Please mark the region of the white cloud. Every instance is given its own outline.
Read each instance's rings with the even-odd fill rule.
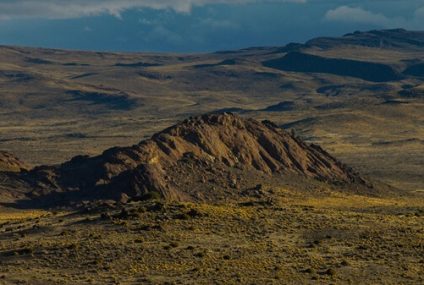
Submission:
[[[424,6],[419,8],[415,11],[414,15],[414,19],[417,20],[424,20]]]
[[[141,8],[164,9],[171,9],[183,13],[189,13],[193,6],[200,6],[210,4],[222,3],[233,4],[241,4],[263,2],[285,2],[304,3],[308,0],[0,0],[0,19],[33,18],[58,19],[66,19],[106,14],[120,17],[122,12],[131,9]]]
[[[424,6],[417,9],[411,16],[407,18],[403,17],[389,17],[383,14],[370,11],[364,9],[360,7],[341,6],[326,12],[324,19],[328,21],[347,23],[353,23],[371,25],[384,28],[397,28],[401,27],[411,29],[422,29],[424,22]]]
[[[325,16],[325,19],[330,21],[345,22],[355,23],[376,25],[378,26],[387,27],[392,25],[393,19],[391,19],[382,14],[378,13],[374,13],[370,11],[365,10],[359,7],[340,6],[335,9],[328,11]]]

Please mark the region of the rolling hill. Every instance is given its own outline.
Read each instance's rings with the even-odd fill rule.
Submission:
[[[353,33],[337,38],[316,38],[304,44],[293,43],[283,47],[262,47],[203,54],[106,53],[2,46],[0,52],[0,147],[8,152],[0,151],[0,284],[365,284],[423,284],[423,241],[424,89],[422,74],[424,33],[397,29]]]
[[[421,33],[402,30],[382,30],[349,34],[339,38],[317,38],[302,44],[290,44],[285,47],[254,48],[205,54],[103,53],[1,46],[0,51],[0,148],[14,153],[32,165],[60,163],[79,154],[96,155],[109,147],[133,144],[186,117],[221,110],[230,110],[245,116],[271,120],[280,125],[290,125],[307,141],[319,144],[347,163],[376,178],[390,182],[394,186],[411,191],[422,190],[423,138],[423,87],[420,77],[420,65],[423,57]],[[289,108],[275,108],[282,102]]]

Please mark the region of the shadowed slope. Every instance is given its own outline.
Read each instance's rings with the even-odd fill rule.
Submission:
[[[369,62],[343,59],[328,58],[297,52],[292,52],[279,59],[275,59],[264,62],[264,66],[286,71],[303,72],[328,73],[343,76],[350,76],[373,82],[382,82],[400,80],[402,77],[393,70],[390,66],[382,64]]]
[[[422,77],[424,76],[424,64],[422,63],[418,64],[417,64],[409,66],[403,73],[407,75]]]

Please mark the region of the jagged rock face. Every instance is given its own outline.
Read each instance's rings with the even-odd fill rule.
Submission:
[[[333,180],[346,181],[350,179],[348,174],[340,166],[337,161],[317,147],[307,145],[276,126],[269,122],[258,122],[254,120],[245,120],[234,115],[226,115],[206,116],[189,120],[180,125],[171,128],[157,135],[153,139],[165,155],[172,160],[178,160],[186,153],[193,153],[196,157],[213,162],[217,160],[231,167],[252,168],[270,174],[284,170],[296,172],[311,177]]]
[[[1,151],[0,152],[0,172],[19,172],[27,169],[27,166],[15,156],[12,154],[7,152]]]
[[[53,167],[38,167],[23,178],[28,181],[37,189],[32,195],[45,195],[52,191],[66,192],[73,191],[117,198],[123,193],[131,197],[141,197],[155,192],[169,200],[194,200],[200,197],[205,197],[205,193],[194,193],[192,185],[195,181],[206,185],[207,181],[218,180],[231,186],[237,191],[237,180],[248,173],[259,173],[265,175],[284,175],[289,173],[330,182],[348,183],[363,182],[359,177],[318,146],[309,145],[270,122],[259,122],[252,119],[245,119],[232,114],[213,114],[189,119],[155,135],[150,139],[131,147],[109,149],[99,156],[91,158],[79,156],[59,166]]]

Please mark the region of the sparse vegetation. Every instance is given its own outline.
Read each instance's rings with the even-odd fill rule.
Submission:
[[[423,126],[422,41],[411,41],[411,36],[424,34],[395,30],[350,34],[340,39],[322,38],[310,41],[308,45],[292,44],[282,48],[256,48],[226,53],[187,55],[103,53],[0,47],[0,148],[13,153],[0,152],[0,284],[328,284],[424,284],[424,233]],[[258,132],[252,132],[254,123],[223,118],[229,124],[205,137],[207,127],[190,132],[197,123],[192,117],[183,128],[168,129],[153,145],[139,144],[129,148],[117,148],[104,152],[100,158],[89,158],[111,147],[135,144],[187,117],[217,111],[229,111],[264,121]],[[57,165],[31,171],[14,154],[33,166],[42,164]],[[46,206],[41,203],[47,195],[52,210],[14,209]],[[277,125],[286,128],[285,139],[275,138]],[[95,192],[82,198],[76,192],[82,189]],[[301,176],[293,177],[281,170],[289,168]],[[217,118],[210,114],[212,125],[216,127]],[[376,178],[399,189],[381,185]],[[229,137],[238,137],[238,141],[229,143]],[[333,159],[333,155],[353,168]],[[315,62],[326,66],[310,66]]]
[[[424,210],[424,198],[372,198],[364,196],[327,192],[311,196],[308,192],[274,188],[273,206],[257,204],[247,207],[242,203],[217,204],[165,203],[159,209],[152,206],[157,202],[147,201],[133,202],[116,209],[108,209],[107,213],[111,220],[101,218],[102,212],[94,212],[87,214],[62,213],[55,215],[46,214],[40,215],[38,225],[33,218],[33,214],[22,212],[16,221],[0,224],[0,274],[6,284],[37,280],[45,284],[71,284],[89,282],[96,284],[131,284],[139,282],[146,284],[210,284],[214,282],[229,284],[269,283],[274,284],[296,280],[300,283],[316,282],[342,284],[376,284],[380,283],[417,284],[424,282],[422,268],[424,250],[422,242],[423,215],[414,215]],[[130,213],[143,208],[137,217],[121,215],[122,211]],[[187,219],[173,219],[178,214],[187,214]],[[32,230],[34,224],[44,230]],[[193,216],[187,213],[202,213]]]
[[[422,48],[410,44],[418,34],[404,31],[350,34],[348,42],[355,45],[345,45],[346,38],[311,40],[312,46],[295,45],[284,48],[254,49],[227,54],[223,53],[196,55],[120,54],[61,51],[56,53],[41,49],[0,47],[1,66],[0,77],[2,95],[0,101],[0,149],[10,151],[31,165],[61,163],[76,155],[97,155],[107,148],[138,143],[143,136],[147,137],[189,116],[219,110],[237,112],[244,116],[267,119],[296,131],[297,135],[311,142],[317,143],[344,162],[366,174],[408,191],[422,191],[424,187],[422,176],[424,130],[422,124],[423,85],[418,77],[406,75],[403,80],[377,83],[337,74],[287,72],[265,67],[263,62],[280,58],[287,52],[297,51],[322,58],[334,58],[385,65],[399,73],[418,65],[422,54]],[[383,47],[364,44],[370,36],[373,42],[381,36],[388,45]],[[112,108],[121,103],[132,108]],[[37,62],[48,62],[53,64],[37,64]]]

